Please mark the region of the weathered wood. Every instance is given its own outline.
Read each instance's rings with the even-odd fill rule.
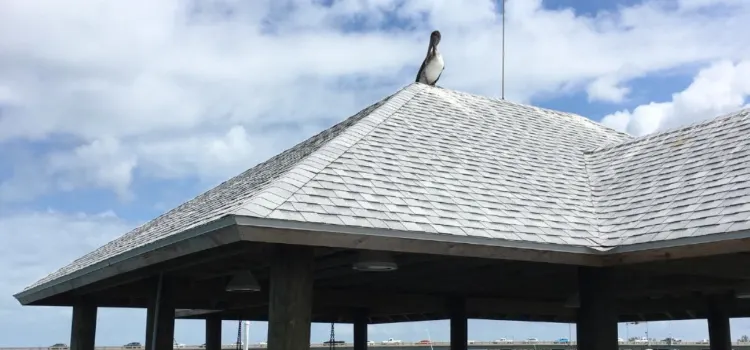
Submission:
[[[272,243],[277,244],[294,244],[338,248],[375,250],[408,253],[431,254],[450,256],[527,261],[589,266],[602,266],[601,257],[592,251],[577,253],[531,249],[516,247],[449,242],[427,239],[428,237],[435,238],[431,235],[424,235],[425,239],[408,239],[386,236],[366,235],[319,231],[297,230],[247,226],[243,218],[238,218],[240,238],[247,241]]]
[[[685,259],[670,260],[651,263],[629,265],[626,268],[638,271],[641,274],[645,273],[650,274],[658,273],[664,275],[688,275],[712,278],[719,278],[741,280],[746,280],[750,279],[750,270],[729,268],[735,266],[745,266],[750,264],[750,254],[729,254],[724,255]]]
[[[577,332],[578,350],[618,350],[618,321],[612,270],[607,268],[580,267],[579,272],[579,295],[580,305],[578,309]]]
[[[205,337],[206,341],[205,346],[206,350],[221,350],[221,339],[222,319],[219,315],[214,314],[207,317],[205,322],[206,333]]]
[[[357,309],[355,313],[353,325],[353,350],[367,350],[368,332],[368,324],[367,309]]]
[[[382,279],[390,282],[369,286],[347,286],[345,277],[338,285],[339,289],[351,291],[351,296],[342,299],[334,298],[325,305],[336,304],[341,307],[352,306],[368,306],[373,302],[357,297],[360,292],[381,299],[378,294],[390,295],[400,291],[406,294],[441,294],[436,291],[450,291],[454,295],[491,296],[495,299],[524,299],[528,301],[540,301],[544,304],[556,299],[561,301],[576,290],[575,273],[558,278],[533,278],[526,276],[505,275],[507,287],[498,287],[497,282],[489,282],[481,288],[488,278],[477,272],[468,273],[466,278],[446,278],[420,286],[418,275],[415,269],[410,283],[406,278]],[[618,289],[616,293],[618,298],[626,299],[680,295],[689,296],[697,292],[709,294],[725,291],[750,288],[748,281],[732,280],[704,277],[671,275],[665,276],[638,275],[633,271],[621,272],[617,273]],[[264,293],[248,295],[225,292],[226,279],[196,284],[187,282],[176,285],[181,292],[174,296],[175,306],[181,309],[212,309],[239,308],[256,305],[268,305],[268,296]],[[149,289],[144,283],[130,286],[118,288],[116,293],[89,297],[101,306],[112,307],[145,307]],[[319,284],[316,279],[316,290],[320,290],[321,299],[326,299],[326,290],[334,292],[333,286]],[[387,307],[394,308],[402,304],[411,309],[412,303],[392,299]],[[268,280],[259,280],[263,290],[268,290]],[[377,276],[372,276],[377,282],[382,280]],[[315,305],[322,302],[316,297]],[[399,271],[386,274],[397,275]],[[437,288],[441,282],[445,287]],[[567,283],[559,282],[567,278]],[[510,279],[514,283],[507,283]]]
[[[268,350],[296,350],[309,348],[311,327],[311,323],[313,292],[314,251],[311,247],[278,245],[273,255],[270,270],[270,278],[268,328]]]
[[[728,311],[728,297],[717,295],[707,297],[708,309],[708,315],[707,320],[709,333],[710,345],[711,350],[732,350],[730,324],[730,317]]]
[[[154,330],[154,326],[156,311],[156,298],[152,296],[148,302],[146,317],[145,342],[145,349],[150,350],[154,348],[153,341]],[[154,288],[150,288],[153,295],[155,287]],[[155,279],[152,281],[155,286],[156,283]]]
[[[55,285],[55,289],[47,288],[19,298],[23,305],[55,305],[46,303],[46,299],[67,292],[102,281],[109,279],[116,279],[120,276],[139,270],[146,272],[143,277],[147,279],[146,275],[153,274],[153,266],[165,262],[182,257],[189,259],[189,256],[206,250],[238,242],[239,238],[236,226],[227,226],[212,232],[208,232],[161,247],[156,248],[152,251],[126,258],[116,263],[111,263],[107,261],[90,266],[94,269],[89,273],[74,278],[70,281]],[[193,230],[202,230],[206,227],[197,227]]]
[[[73,312],[71,332],[70,350],[95,350],[95,341],[97,314],[97,308],[95,305],[88,303],[81,303],[73,307]]]
[[[315,322],[329,322],[325,317],[337,315],[341,318],[341,322],[352,322],[351,312],[342,314],[341,310],[367,308],[372,323],[383,323],[385,318],[406,316],[424,321],[421,315],[428,315],[430,319],[449,319],[449,313],[442,297],[432,295],[409,293],[397,293],[384,291],[342,290],[316,289],[313,298],[313,314]],[[467,315],[471,318],[506,320],[533,318],[558,322],[574,322],[576,309],[565,307],[565,299],[543,301],[533,299],[490,297],[467,298]],[[656,298],[618,299],[617,309],[621,322],[644,319],[637,314],[645,314],[648,320],[687,319],[706,316],[706,305],[704,297],[694,296]],[[268,296],[264,293],[243,293],[237,295],[243,298],[246,306],[239,309],[248,311],[226,310],[225,315],[232,313],[245,315],[251,320],[265,320],[268,312]],[[745,314],[750,315],[750,300],[736,300],[736,305],[731,310],[736,317]],[[183,312],[178,317],[189,316]],[[205,318],[203,314],[196,318]]]
[[[750,238],[743,238],[739,239],[735,239],[709,242],[684,244],[680,240],[675,240],[668,243],[672,245],[662,248],[654,248],[646,250],[635,250],[631,247],[616,248],[610,253],[597,256],[601,265],[608,266],[623,265],[647,262],[661,261],[712,256],[745,252],[750,251]],[[712,238],[709,235],[705,238]],[[674,246],[678,244],[683,244],[683,245]]]
[[[75,289],[75,295],[86,295],[108,290],[116,290],[124,286],[142,281],[145,279],[150,280],[150,277],[157,273],[169,273],[179,271],[188,271],[192,274],[196,274],[196,269],[204,265],[218,262],[222,260],[232,260],[232,258],[242,255],[246,256],[251,255],[258,255],[259,248],[252,246],[246,242],[237,242],[235,243],[208,249],[204,251],[199,251],[186,256],[182,256],[152,265],[146,268],[128,272]],[[226,232],[228,228],[221,231]]]
[[[147,313],[152,319],[146,323],[152,325],[150,341],[153,345],[145,350],[159,350],[172,349],[174,342],[175,310],[173,297],[174,293],[173,287],[169,280],[161,276],[157,279],[153,290],[154,294],[153,305],[153,312]]]
[[[448,308],[450,312],[450,342],[451,350],[467,350],[468,344],[468,320],[466,307],[467,307],[465,298],[450,298]]]

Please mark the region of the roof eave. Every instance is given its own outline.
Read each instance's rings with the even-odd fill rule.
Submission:
[[[63,277],[49,281],[13,295],[24,306],[110,277],[189,254],[243,240],[268,243],[295,244],[352,249],[384,250],[398,252],[556,263],[595,266],[618,265],[658,260],[684,258],[747,251],[750,246],[750,230],[620,246],[604,251],[589,247],[543,243],[516,241],[468,236],[324,224],[243,216],[228,215],[126,252],[117,256],[81,269]],[[221,237],[211,234],[235,224],[238,228]]]
[[[730,232],[706,235],[625,245],[619,245],[606,252],[602,257],[604,265],[619,265],[652,261],[688,258],[695,258],[704,256],[747,252],[750,248],[750,229]]]
[[[398,230],[348,226],[261,218],[237,215],[236,219],[241,239],[249,241],[288,244],[297,244],[352,249],[383,250],[397,252],[514,260],[557,263],[578,265],[599,266],[599,251],[588,247],[545,243],[527,242],[469,236]]]
[[[100,262],[91,265],[64,276],[22,291],[13,296],[23,305],[27,305],[110,277],[189,254],[235,242],[239,240],[235,232],[221,237],[217,237],[207,234],[235,224],[234,216],[224,216],[181,232],[136,248]],[[159,254],[150,254],[160,250]]]

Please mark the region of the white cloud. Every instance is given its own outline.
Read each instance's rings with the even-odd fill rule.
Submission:
[[[586,90],[589,97],[589,101],[595,101],[597,100],[618,103],[624,101],[623,100],[630,91],[629,87],[618,86],[618,80],[610,76],[606,77],[598,78],[588,85],[587,90]]]
[[[441,81],[446,87],[492,95],[499,95],[500,21],[495,2],[482,0],[464,2],[421,0],[404,3],[393,0],[337,2],[328,10],[316,1],[293,1],[286,6],[267,1],[250,3],[232,0],[189,2],[173,0],[159,1],[62,3],[36,0],[0,4],[0,93],[0,142],[47,142],[54,149],[17,166],[16,176],[0,185],[0,198],[7,201],[28,198],[56,189],[69,190],[86,186],[109,188],[126,200],[131,196],[130,187],[136,176],[225,178],[290,144],[286,140],[312,134],[322,119],[338,120],[411,81],[426,45],[426,34],[435,27],[443,32],[442,48],[448,67]],[[539,0],[512,0],[507,2],[507,97],[524,101],[536,95],[584,89],[591,100],[624,101],[629,93],[628,80],[657,71],[712,60],[750,58],[750,38],[734,35],[743,31],[750,14],[750,4],[744,1],[721,1],[732,11],[704,11],[708,3],[682,0],[677,8],[655,0],[590,17],[578,16],[571,10],[547,10]],[[280,123],[302,125],[306,132],[268,133],[267,126]],[[409,29],[383,29],[395,17]],[[343,32],[345,26],[361,27],[357,32]],[[34,173],[34,185],[24,173]]]
[[[59,179],[59,186],[67,190],[72,190],[81,185],[92,185],[97,187],[112,188],[119,195],[124,198],[129,198],[131,195],[128,188],[132,179],[132,172],[137,163],[136,157],[122,147],[118,139],[109,137],[95,140],[90,143],[75,148],[72,152],[58,153],[53,153],[49,158],[47,166],[48,171],[55,174],[63,174]]]
[[[0,310],[5,310],[9,296],[53,271],[124,233],[133,226],[121,221],[114,213],[107,211],[93,215],[80,213],[74,214],[66,214],[53,211],[45,212],[27,212],[0,215],[0,233],[3,243],[0,247],[0,255],[4,273],[4,283],[0,285],[0,293],[1,297]]]
[[[0,215],[0,239],[3,243],[0,247],[0,271],[3,271],[3,282],[0,286],[0,327],[4,346],[8,342],[17,341],[21,339],[11,339],[13,334],[25,334],[31,337],[25,344],[29,344],[37,334],[48,342],[39,345],[48,346],[56,341],[41,334],[42,330],[58,336],[69,334],[69,322],[70,310],[66,308],[34,307],[23,307],[11,296],[27,286],[57,269],[125,232],[131,225],[124,223],[111,212],[105,212],[95,215],[58,213],[53,211],[45,212],[26,212]]]
[[[672,95],[672,100],[667,102],[654,102],[638,106],[631,111],[619,111],[606,116],[601,120],[604,125],[639,136],[711,118],[747,107],[746,102],[750,92],[750,59],[734,63],[726,60],[715,63],[699,72],[688,88]]]

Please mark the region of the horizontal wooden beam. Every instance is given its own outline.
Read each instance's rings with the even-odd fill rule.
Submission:
[[[625,265],[649,262],[665,261],[713,256],[747,252],[750,251],[750,238],[737,238],[733,239],[728,237],[718,241],[719,235],[706,236],[704,242],[699,242],[692,238],[674,240],[665,242],[663,247],[659,247],[649,243],[647,249],[639,249],[638,245],[618,247],[609,252],[597,256],[599,263],[606,266]],[[690,240],[689,244],[681,243],[686,240]],[[709,239],[718,239],[714,241],[709,241]]]
[[[322,315],[335,315],[344,321],[354,317],[354,312],[358,309],[365,308],[370,310],[370,317],[377,319],[391,318],[406,315],[432,315],[446,318],[448,314],[446,303],[449,297],[399,293],[372,293],[343,290],[316,290],[314,293],[313,314]],[[467,298],[467,314],[471,318],[494,319],[521,319],[540,318],[562,322],[574,321],[577,309],[566,305],[564,300],[550,301],[498,298],[485,298]],[[651,315],[660,315],[658,319],[689,318],[688,310],[694,314],[704,315],[706,308],[705,297],[634,299],[617,299],[618,314],[626,316],[642,314]],[[264,295],[259,293],[247,294],[244,305],[235,305],[232,309],[222,310],[222,313],[247,315],[251,317],[261,318],[267,313],[267,309]],[[737,312],[750,314],[750,301],[736,301],[733,307]],[[193,318],[202,318],[201,314],[182,312],[180,317]]]
[[[211,249],[211,250],[200,252],[189,257],[183,257],[168,261],[142,269],[118,276],[76,289],[73,294],[78,295],[86,295],[99,292],[118,287],[131,283],[143,280],[159,273],[170,273],[178,271],[182,271],[221,260],[230,259],[242,255],[258,255],[263,247],[258,245],[253,246],[244,242],[238,242],[238,243]]]
[[[377,235],[383,230],[374,230],[369,234],[362,234],[342,232],[334,232],[323,230],[337,228],[331,225],[320,225],[321,230],[292,229],[260,227],[260,221],[251,218],[237,217],[241,239],[248,241],[257,242],[319,246],[348,249],[363,249],[387,251],[399,253],[431,254],[447,256],[553,263],[576,265],[601,266],[602,262],[599,255],[594,252],[574,247],[564,247],[560,246],[558,250],[552,250],[553,246],[539,245],[538,249],[526,248],[526,243],[509,241],[504,243],[508,246],[492,245],[492,241],[487,241],[472,243],[461,243],[441,240],[445,238],[438,235],[412,233],[415,238],[408,238],[395,236]],[[581,252],[571,252],[577,249]],[[274,221],[275,224],[284,224]],[[339,229],[348,229],[346,226]]]
[[[750,265],[750,254],[732,254],[692,259],[683,259],[644,264],[635,264],[627,266],[627,268],[644,273],[655,274],[688,275],[715,278],[719,278],[741,280],[750,280],[750,270],[735,267]]]

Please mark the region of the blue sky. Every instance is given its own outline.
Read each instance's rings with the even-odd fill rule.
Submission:
[[[446,69],[439,83],[447,88],[498,97],[500,93],[500,20],[498,3],[487,0],[456,2],[450,0],[376,1],[243,1],[235,0],[187,1],[71,2],[32,1],[0,2],[0,239],[0,267],[5,281],[0,287],[0,346],[42,346],[69,341],[70,308],[20,307],[11,295],[64,264],[234,175],[337,122],[412,81],[423,56],[429,31],[440,28]],[[750,38],[740,35],[750,17],[750,2],[739,0],[649,0],[637,1],[509,0],[507,4],[506,99],[576,113],[638,136],[717,116],[746,106],[750,92]],[[476,340],[568,337],[569,325],[471,320],[469,337]],[[144,340],[145,311],[104,309],[100,313],[97,344],[115,345]],[[373,341],[393,337],[409,340],[424,339],[428,328],[434,339],[448,339],[447,321],[373,326],[370,330]],[[699,339],[707,337],[705,320],[650,323],[651,336]],[[203,343],[201,321],[177,321],[176,338],[183,343]],[[732,320],[733,337],[750,333],[750,321]],[[643,335],[646,325],[621,326],[621,337]],[[250,337],[255,341],[265,340],[265,324],[253,323]],[[326,340],[328,325],[314,325],[313,341]],[[225,324],[224,341],[229,343],[236,335],[236,323]],[[340,337],[350,340],[351,326],[338,325]]]

